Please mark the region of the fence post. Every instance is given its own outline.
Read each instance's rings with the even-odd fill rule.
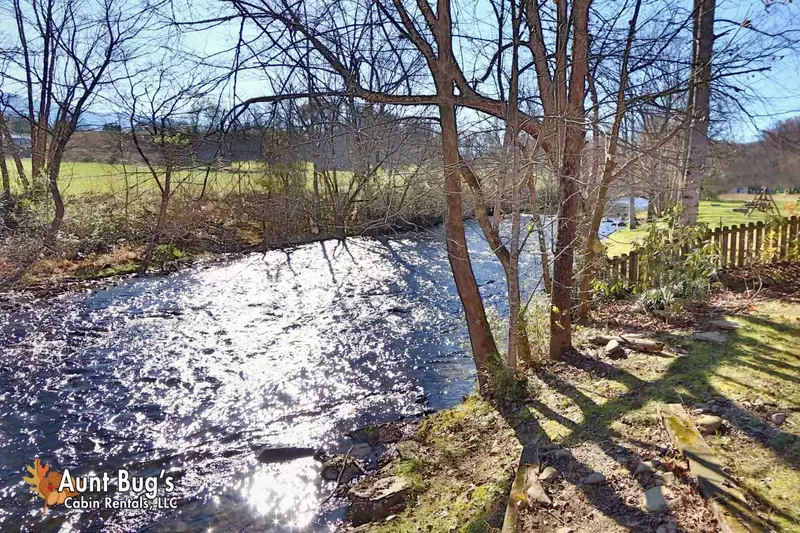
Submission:
[[[747,249],[747,258],[748,262],[754,262],[755,258],[755,236],[756,232],[755,225],[752,221],[748,224]]]
[[[794,259],[798,259],[797,254],[797,247],[798,233],[799,225],[797,216],[792,216],[789,220],[789,236],[788,240],[789,248],[789,252]]]
[[[764,225],[763,221],[756,222],[756,256],[755,254],[756,262],[760,260],[763,251],[764,233]]]
[[[638,283],[639,277],[639,270],[638,261],[639,251],[632,251],[629,256],[628,278],[631,285],[634,286]]]
[[[721,257],[721,267],[724,268],[727,266],[728,260],[728,248],[729,230],[727,226],[723,226],[722,231]]]
[[[738,228],[736,225],[732,225],[730,229],[729,246],[730,256],[729,261],[731,266],[736,267],[737,254]]]
[[[620,264],[620,277],[623,281],[627,279],[628,255],[627,254],[623,254],[620,258],[621,259]]]
[[[747,228],[745,224],[741,224],[738,229],[739,234],[738,237],[738,258],[737,262],[740,267],[744,266],[744,259],[746,230]]]
[[[786,258],[787,246],[788,220],[781,223],[779,232],[780,238],[780,259],[782,260]]]

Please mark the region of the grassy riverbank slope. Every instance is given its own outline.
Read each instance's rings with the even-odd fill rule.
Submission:
[[[722,428],[706,438],[757,514],[752,518],[778,532],[800,531],[800,405],[800,302],[765,299],[750,303],[741,296],[729,296],[695,314],[686,313],[670,324],[622,307],[605,311],[585,333],[637,331],[667,344],[662,353],[629,352],[625,358],[613,360],[587,343],[561,362],[549,362],[527,374],[527,397],[500,409],[473,397],[454,409],[438,413],[423,422],[414,441],[399,444],[400,457],[392,466],[398,474],[408,476],[415,491],[407,509],[385,523],[363,526],[361,531],[498,531],[515,461],[523,444],[536,447],[542,467],[553,466],[556,474],[541,483],[551,503],[522,512],[519,531],[649,531],[677,526],[678,531],[718,531],[713,511],[688,475],[686,462],[675,452],[658,416],[659,404],[680,403],[698,420],[702,411],[722,417]],[[693,340],[692,332],[710,330],[708,310],[722,308],[739,329],[723,333],[720,344]],[[658,484],[668,485],[668,507],[651,513],[643,505],[644,490]],[[600,483],[589,482],[593,472],[604,476]]]

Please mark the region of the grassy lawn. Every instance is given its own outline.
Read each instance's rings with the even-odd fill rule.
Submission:
[[[148,169],[143,166],[136,166],[95,162],[84,162],[66,161],[62,163],[59,181],[63,195],[77,195],[85,193],[111,193],[124,192],[126,188],[136,194],[145,193],[157,188]],[[228,170],[213,170],[208,175],[208,187],[213,190],[232,190],[238,186],[249,187],[252,183],[252,178],[256,165],[243,164],[243,169],[232,168]],[[193,171],[182,171],[177,174],[175,181],[180,182],[182,187],[201,187],[206,175],[205,170],[198,169]],[[17,178],[13,160],[8,159],[7,163],[14,188],[19,190],[21,187]],[[31,160],[27,158],[22,161],[30,178]]]
[[[632,472],[637,460],[653,456],[653,450],[666,443],[658,415],[658,406],[663,403],[681,403],[691,412],[694,404],[714,402],[726,423],[722,430],[705,438],[738,483],[756,514],[747,517],[758,531],[800,532],[800,445],[800,421],[796,414],[800,409],[800,304],[772,301],[758,302],[749,314],[733,317],[741,328],[727,334],[727,343],[713,344],[691,341],[689,331],[673,330],[659,334],[668,347],[662,355],[631,353],[625,359],[609,362],[581,354],[538,373],[531,383],[537,391],[529,409],[535,419],[537,442],[550,441],[571,449],[575,458],[569,468],[601,471],[612,481],[605,497],[595,493],[586,493],[593,506],[606,514],[620,512],[612,500],[638,503],[641,490],[650,484]],[[688,508],[673,509],[679,522],[691,518]],[[770,417],[777,412],[789,415],[782,425],[775,424]],[[624,516],[633,521],[638,509],[631,503]],[[613,452],[592,453],[592,445]],[[637,459],[627,460],[632,451]],[[611,530],[618,525],[609,520]],[[576,494],[586,491],[578,486]]]
[[[735,200],[731,199],[710,201],[701,201],[698,216],[698,222],[707,224],[712,228],[737,225],[766,220],[767,214],[757,211],[748,217],[744,213],[732,211],[736,208],[741,208],[745,202],[752,199],[753,195],[735,195],[743,198]],[[626,229],[617,231],[603,241],[607,248],[607,256],[613,257],[629,253],[636,242],[644,237],[647,232],[647,223],[634,230]],[[794,195],[777,194],[773,196],[783,216],[791,216],[793,207],[796,203],[799,197]]]
[[[66,161],[62,163],[59,181],[62,193],[66,195],[77,195],[85,193],[122,193],[127,189],[135,196],[149,192],[158,191],[148,167],[96,162],[84,162]],[[208,189],[215,191],[247,190],[254,187],[266,191],[269,186],[268,181],[269,169],[264,163],[257,161],[232,162],[226,169],[212,170],[208,175]],[[200,189],[206,177],[205,168],[199,168],[195,170],[178,172],[172,182],[184,188]],[[392,176],[401,177],[414,173],[413,167],[392,173],[382,170],[378,170],[378,179],[389,180]],[[17,192],[21,192],[21,186],[17,177],[13,160],[7,158],[7,165],[11,174],[12,186]],[[336,177],[340,188],[346,189],[352,176],[352,172],[338,171]],[[306,166],[306,184],[309,190],[313,187],[313,167],[309,162]],[[22,161],[30,177],[31,160],[27,158]]]

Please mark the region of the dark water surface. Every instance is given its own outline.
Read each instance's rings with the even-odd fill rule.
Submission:
[[[474,367],[466,349],[467,337],[439,229],[388,239],[353,238],[344,245],[333,241],[306,245],[288,252],[274,251],[160,277],[133,279],[99,291],[66,294],[43,303],[0,314],[0,531],[274,531],[327,530],[332,516],[318,513],[319,503],[334,486],[319,478],[319,464],[311,457],[268,466],[257,461],[255,450],[264,445],[343,449],[343,433],[364,425],[454,405],[474,387]],[[68,468],[75,476],[129,469],[134,476],[158,475],[162,469],[175,476],[177,510],[67,510],[61,505],[42,516],[42,500],[32,494],[22,479],[24,467],[38,457],[60,472]],[[473,267],[488,307],[504,312],[505,284],[501,269],[473,222],[468,227]],[[531,253],[523,256],[523,279],[538,280],[541,267]]]

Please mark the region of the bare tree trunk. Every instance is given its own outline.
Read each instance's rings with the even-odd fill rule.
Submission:
[[[572,348],[571,325],[571,293],[573,277],[574,243],[576,236],[577,220],[580,204],[579,192],[576,180],[580,170],[581,155],[585,141],[584,114],[585,84],[588,72],[588,19],[591,0],[575,0],[573,7],[573,31],[572,64],[567,105],[564,149],[559,170],[560,200],[554,262],[553,283],[551,301],[551,326],[550,359],[559,359],[562,353]]]
[[[635,198],[635,192],[632,182],[629,191],[629,204],[628,208],[629,228],[632,229],[636,229],[638,225],[636,217]]]
[[[155,228],[149,240],[145,255],[138,270],[138,274],[142,275],[146,274],[152,260],[155,248],[160,240],[166,220],[167,211],[171,195],[171,171],[167,170],[165,174],[164,185],[161,194],[160,208]]]
[[[680,165],[677,170],[676,183],[676,187],[673,192],[672,199],[676,205],[682,205],[687,171],[688,158],[690,150],[691,128],[691,120],[685,120],[685,125],[683,129],[682,147]],[[693,13],[693,61],[697,60],[695,48],[699,38],[699,23],[700,19],[699,14],[702,0],[694,0]],[[697,65],[693,64],[687,98],[686,115],[691,116],[693,112],[695,95],[694,86]]]
[[[441,123],[446,203],[445,227],[446,247],[457,290],[463,306],[477,372],[479,389],[482,395],[489,394],[488,375],[490,357],[498,351],[486,315],[483,303],[472,268],[467,247],[462,208],[461,173],[459,169],[459,159],[455,107],[451,102],[453,97],[452,84],[442,83],[447,86],[437,88],[441,98],[439,106]]]
[[[520,163],[517,142],[519,131],[517,108],[518,104],[518,86],[519,28],[521,20],[521,5],[518,11],[516,2],[512,0],[511,8],[513,41],[508,113],[506,128],[507,136],[505,150],[506,158],[511,153],[511,170],[510,175],[512,219],[508,268],[506,273],[508,294],[509,314],[508,348],[507,361],[510,368],[515,371],[519,360],[530,361],[530,353],[521,300],[519,268],[521,221],[520,189],[523,181],[520,175]]]
[[[10,153],[14,161],[18,177],[23,187],[23,192],[27,197],[30,193],[30,187],[25,170],[20,157],[19,151],[12,137],[5,118],[0,113],[0,129],[2,129],[0,135],[5,139],[5,148],[7,153]],[[0,142],[4,142],[1,138]]]
[[[8,168],[6,162],[6,155],[4,147],[4,140],[2,136],[0,136],[0,174],[2,177],[3,199],[3,207],[10,206],[12,198],[10,184],[10,178]]]
[[[596,243],[599,238],[598,234],[607,201],[608,191],[613,178],[613,171],[616,164],[616,156],[621,125],[626,111],[625,98],[628,82],[628,63],[633,40],[635,33],[642,0],[638,0],[635,6],[633,16],[630,22],[622,62],[620,83],[618,87],[614,120],[608,142],[606,155],[596,201],[586,241],[584,256],[585,263],[579,286],[580,305],[579,310],[579,317],[584,318],[589,315],[589,288],[594,272],[593,264],[596,254]]]
[[[47,175],[48,179],[48,188],[53,200],[54,206],[54,215],[44,241],[44,248],[52,252],[55,245],[56,239],[64,218],[65,210],[63,199],[58,184],[58,178],[60,170],[61,158],[64,149],[54,151],[54,158],[51,160]]]
[[[699,18],[698,33],[694,51],[695,57],[695,78],[692,117],[690,132],[689,153],[687,159],[683,203],[685,207],[683,215],[683,223],[687,225],[696,224],[697,220],[701,187],[705,177],[709,143],[708,136],[710,113],[711,68],[714,34],[715,0],[700,0],[700,4],[694,14]]]
[[[542,220],[538,213],[537,200],[535,185],[535,178],[533,170],[533,163],[531,162],[526,178],[527,186],[529,193],[529,199],[534,227],[537,234],[540,258],[542,267],[542,277],[544,284],[546,294],[551,295],[552,283],[550,272],[549,258]]]

